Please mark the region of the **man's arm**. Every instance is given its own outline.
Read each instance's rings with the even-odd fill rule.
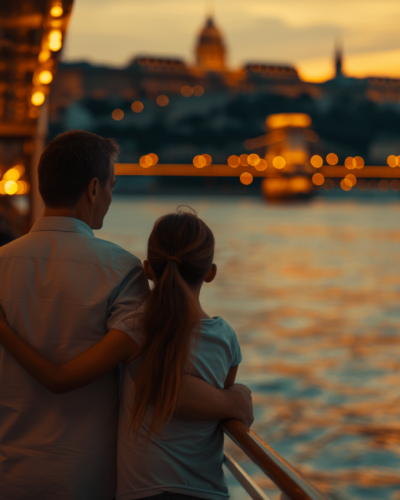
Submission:
[[[178,407],[175,414],[180,417],[189,420],[217,420],[236,419],[242,421],[246,426],[250,427],[254,419],[251,393],[250,389],[241,384],[235,384],[231,387],[227,389],[218,389],[203,380],[193,376],[186,375],[183,380]]]

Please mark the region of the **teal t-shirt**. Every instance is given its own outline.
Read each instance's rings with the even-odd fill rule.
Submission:
[[[148,412],[136,440],[132,435],[129,424],[130,414],[130,403],[134,395],[134,378],[137,374],[138,361],[123,367],[123,382],[120,413],[118,445],[117,488],[116,500],[131,500],[159,494],[165,491],[195,496],[212,500],[217,500],[230,497],[222,468],[223,460],[223,434],[219,427],[219,422],[189,421],[173,417],[165,428],[147,442],[147,433],[153,412]],[[242,358],[239,343],[232,327],[220,317],[201,320],[201,331],[191,373],[222,389],[230,368],[239,364]],[[143,342],[143,334],[136,329],[131,336],[140,346]]]

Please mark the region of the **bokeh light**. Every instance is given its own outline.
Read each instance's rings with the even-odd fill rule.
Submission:
[[[15,181],[19,180],[22,175],[24,174],[25,170],[25,168],[21,165],[17,165],[19,166],[12,167],[11,169],[7,170],[3,176],[4,181],[5,180],[11,180]]]
[[[169,103],[169,98],[165,95],[159,95],[156,100],[156,102],[159,106],[163,107],[168,105]]]
[[[260,159],[259,155],[253,153],[253,154],[248,155],[247,160],[249,165],[254,166],[254,167],[258,165],[260,163]]]
[[[55,17],[59,17],[63,15],[63,11],[62,4],[60,3],[56,3],[51,7],[50,12],[51,16]]]
[[[394,191],[399,191],[400,189],[400,181],[396,179],[395,179],[390,182],[390,188]]]
[[[282,169],[284,168],[286,164],[286,160],[281,156],[277,156],[272,159],[273,166],[277,169]]]
[[[355,159],[352,157],[347,157],[345,160],[344,165],[349,169],[354,169],[355,167],[355,165],[353,161]]]
[[[323,160],[322,157],[318,155],[315,155],[311,157],[310,162],[312,166],[316,168],[320,168],[323,164]]]
[[[40,63],[43,63],[49,60],[51,56],[51,52],[47,50],[42,50],[39,54],[38,59]]]
[[[212,162],[212,157],[208,154],[203,154],[202,156],[205,158],[206,162],[206,166],[209,166]]]
[[[197,168],[202,168],[206,166],[207,165],[207,161],[205,157],[202,155],[198,155],[194,157],[193,161],[193,165]]]
[[[43,70],[45,71],[41,71],[39,75],[39,79],[40,83],[45,84],[49,84],[53,80],[53,76],[51,72],[47,70]]]
[[[237,168],[240,164],[240,160],[238,156],[236,155],[231,155],[228,159],[227,161],[228,165],[232,168]]]
[[[258,171],[262,171],[266,170],[267,166],[267,163],[265,159],[260,159],[260,161],[256,166],[255,164],[255,169]]]
[[[190,97],[193,93],[193,91],[191,87],[189,86],[183,86],[181,90],[181,94],[185,97]]]
[[[340,187],[345,191],[350,191],[352,188],[352,184],[349,180],[345,178],[346,179],[342,179],[340,183]]]
[[[48,38],[48,45],[50,50],[54,52],[55,52],[61,49],[62,45],[62,35],[60,30],[53,30],[49,33]]]
[[[394,155],[390,155],[387,159],[387,164],[392,168],[394,168],[399,165],[398,161],[398,157]]]
[[[253,181],[253,175],[248,172],[243,172],[240,176],[240,182],[245,185],[248,185],[252,183]]]
[[[355,156],[353,160],[353,164],[354,168],[360,169],[364,167],[364,161],[362,157],[358,156]]]
[[[314,185],[320,186],[324,184],[325,178],[321,173],[315,173],[312,177],[312,181]]]
[[[240,165],[246,167],[249,165],[248,162],[248,155],[244,154],[240,155],[239,159],[240,161]]]
[[[383,179],[379,181],[378,186],[379,190],[385,192],[389,189],[389,182],[385,179]]]
[[[45,100],[45,96],[43,92],[41,91],[37,91],[32,94],[31,101],[33,105],[38,106],[42,105]]]
[[[9,195],[15,195],[18,190],[18,185],[16,181],[12,180],[9,180],[5,182],[4,187],[5,193]]]
[[[337,164],[339,160],[337,155],[334,153],[330,153],[326,156],[326,160],[329,165],[335,165]]]
[[[356,185],[357,181],[357,179],[354,174],[348,174],[345,176],[345,180],[347,180],[351,183],[351,187],[354,187]]]
[[[132,111],[136,113],[139,113],[143,111],[144,107],[143,103],[140,101],[134,101],[131,106]]]
[[[119,121],[123,119],[124,117],[124,112],[120,109],[116,108],[112,113],[112,118],[117,121]]]
[[[199,97],[203,95],[204,93],[204,88],[202,86],[198,85],[194,86],[192,91],[195,96]]]

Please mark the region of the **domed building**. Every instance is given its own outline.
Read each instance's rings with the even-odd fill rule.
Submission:
[[[206,71],[215,71],[224,70],[226,67],[226,50],[221,33],[215,25],[212,17],[208,17],[206,24],[201,31],[198,37],[195,51],[197,66]]]

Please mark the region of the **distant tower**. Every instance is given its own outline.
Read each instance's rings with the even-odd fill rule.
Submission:
[[[335,51],[335,76],[336,78],[344,76],[343,75],[342,68],[343,56],[343,52],[341,44],[337,43],[336,42]]]
[[[212,16],[209,16],[204,27],[200,32],[195,50],[197,66],[207,71],[216,71],[225,69],[226,49],[220,32],[216,27]]]

